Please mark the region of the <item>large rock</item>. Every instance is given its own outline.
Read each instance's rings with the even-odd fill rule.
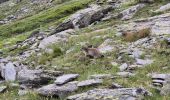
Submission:
[[[144,7],[145,7],[145,4],[138,4],[136,5],[131,7],[119,13],[117,17],[122,19],[123,20],[127,20],[133,18],[133,17],[136,13],[138,11]]]
[[[64,85],[60,86],[55,85],[57,84],[52,84],[45,86],[42,87],[37,90],[38,94],[45,96],[50,96],[48,97],[55,96],[56,96],[60,98],[63,98],[68,95],[68,94],[73,92],[77,90],[78,89],[77,84],[77,82],[71,82]]]
[[[151,94],[147,91],[143,89],[139,88],[122,88],[120,89],[113,89],[115,90],[109,89],[96,89],[88,91],[84,93],[71,96],[68,97],[68,100],[140,100],[145,96],[149,95]]]
[[[15,81],[16,79],[16,73],[18,72],[16,72],[14,64],[11,62],[10,62],[5,65],[7,66],[2,66],[1,73],[1,75],[4,79],[5,77],[5,81]]]
[[[120,71],[124,71],[127,70],[128,66],[128,65],[129,64],[125,63],[123,64],[119,67]]]
[[[104,15],[108,13],[112,8],[111,6],[104,6],[104,7],[97,5],[91,5],[91,6],[85,9],[81,10],[77,12],[71,16],[66,20],[58,26],[52,34],[59,33],[57,32],[63,31],[68,29],[77,28],[82,28],[87,26],[96,21],[99,21],[102,17],[103,19]]]
[[[58,77],[57,78],[55,82],[55,84],[60,85],[64,84],[75,79],[80,75],[78,74],[65,74],[67,75],[63,75]]]
[[[49,81],[54,80],[56,79],[54,78],[62,74],[62,72],[55,71],[53,72],[49,71],[37,70],[26,70],[28,69],[24,70],[25,69],[21,70],[22,71],[18,72],[18,77],[17,77],[20,84],[23,84],[27,86],[34,87],[39,87],[40,85],[47,84]]]
[[[63,42],[65,41],[66,42],[69,36],[75,32],[74,30],[70,29],[68,30],[66,30],[59,33],[55,34],[43,39],[44,40],[40,41],[39,48],[45,49],[47,47],[56,43]]]

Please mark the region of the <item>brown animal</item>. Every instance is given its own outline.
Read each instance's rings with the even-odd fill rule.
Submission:
[[[139,39],[144,38],[148,36],[149,36],[150,32],[150,28],[144,28],[146,29],[141,29],[137,31],[135,31],[123,32],[124,39],[127,41],[131,41],[129,42],[135,41]]]
[[[82,47],[82,49],[80,50],[84,51],[85,56],[91,58],[103,58],[105,56],[101,54],[97,48],[93,48],[93,46],[89,45],[91,46],[86,47]]]

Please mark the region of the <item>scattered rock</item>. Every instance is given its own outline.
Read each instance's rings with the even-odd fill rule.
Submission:
[[[103,81],[100,79],[89,79],[91,80],[87,80],[79,82],[78,82],[77,86],[80,87],[84,87],[89,86],[98,85],[102,83]]]
[[[55,84],[60,85],[64,84],[77,78],[78,77],[80,76],[77,74],[65,74],[65,75],[57,77],[56,82],[55,80]]]

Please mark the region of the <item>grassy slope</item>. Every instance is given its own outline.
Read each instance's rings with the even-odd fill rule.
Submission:
[[[1,38],[9,37],[13,35],[14,33],[14,35],[29,31],[31,31],[32,30],[40,27],[40,25],[43,26],[51,22],[53,22],[57,20],[57,21],[61,21],[62,18],[66,17],[71,14],[77,10],[82,8],[86,6],[89,2],[94,1],[92,0],[80,0],[82,1],[77,0],[73,0],[68,2],[57,6],[41,12],[40,13],[30,17],[24,19],[16,22],[11,23],[11,24],[0,26],[0,32]]]
[[[64,52],[73,47],[74,49],[71,53],[65,54],[62,55],[54,58],[48,58],[49,55],[38,58],[37,62],[42,64],[47,62],[46,61],[50,59],[52,62],[52,67],[47,67],[46,69],[60,70],[64,70],[66,74],[67,73],[79,73],[81,77],[77,80],[82,80],[87,79],[88,76],[92,74],[105,73],[115,74],[118,70],[118,68],[119,67],[110,65],[109,62],[114,61],[116,61],[117,55],[118,57],[117,52],[116,50],[110,53],[105,55],[106,57],[103,59],[99,59],[92,61],[88,60],[80,61],[77,58],[81,56],[82,52],[80,51],[81,45],[78,43],[83,42],[87,42],[94,45],[98,45],[102,43],[106,38],[110,38],[118,42],[117,46],[118,45],[124,43],[122,44],[126,43],[121,39],[115,36],[115,32],[114,28],[99,32],[91,32],[97,29],[103,28],[114,25],[117,23],[123,23],[120,21],[109,21],[111,22],[106,22],[100,23],[96,26],[85,28],[78,31],[77,30],[78,37],[76,37],[70,38],[68,43],[66,44],[57,44],[54,46],[58,47],[62,47],[64,50]],[[162,67],[166,66],[170,66],[170,60],[168,56],[170,55],[169,50],[166,48],[157,48],[154,50],[148,51],[154,53],[152,55],[155,61],[152,65],[146,66],[145,68],[136,70],[137,74],[133,77],[125,79],[126,78],[121,78],[114,80],[116,82],[126,87],[144,87],[148,89],[153,92],[153,97],[147,97],[146,100],[169,100],[170,98],[169,96],[160,96],[155,90],[150,87],[151,83],[151,79],[146,75],[149,73],[155,72],[164,73],[168,73],[170,72],[170,68],[166,69],[162,69]],[[4,99],[8,98],[8,100],[13,100],[13,98],[16,98],[30,100],[50,100],[46,98],[41,98],[35,94],[33,93],[30,94],[23,97],[18,97],[15,89],[8,89],[10,90],[5,93],[0,95],[0,99]],[[161,3],[157,3],[152,5],[147,5],[147,7],[143,9],[137,14],[136,15],[134,19],[143,17],[148,14],[150,14],[147,16],[152,16],[149,10],[147,9],[155,9],[164,4],[165,3]],[[29,18],[28,18],[18,22],[22,24],[22,21],[33,21],[30,19],[34,18],[38,20],[38,23],[41,19],[45,19],[44,18],[48,20],[49,16],[43,16],[41,15],[46,15],[45,12],[43,12],[39,14]],[[104,87],[109,85],[112,81],[110,80],[106,80],[104,84],[103,83]],[[45,25],[49,23],[47,22],[41,22],[41,24]],[[49,12],[55,12],[56,10],[51,9]],[[126,61],[130,60],[130,58],[126,57],[125,60]],[[25,27],[29,27],[31,25],[27,24],[26,23]],[[34,57],[30,59],[32,61],[37,58]],[[83,89],[79,91],[78,92],[86,91],[85,90],[87,89]],[[98,38],[92,38],[90,37],[101,36]],[[13,23],[11,27],[15,27],[13,25],[17,23]],[[42,16],[39,20],[36,18],[40,18],[38,16]],[[70,70],[66,70],[65,68],[70,68]],[[61,10],[61,8],[55,7],[56,8],[60,10]],[[65,13],[63,10],[61,15]],[[85,2],[87,0],[85,0],[81,2]],[[55,18],[53,15],[52,19]],[[28,31],[32,30],[31,28],[30,30],[26,30]],[[19,36],[17,37],[23,37],[21,36],[23,35]],[[64,9],[67,11],[67,9],[63,8]],[[34,25],[38,25],[40,24],[36,24]],[[14,40],[15,42],[15,38],[13,38]],[[71,7],[72,9],[72,6],[68,6]],[[72,11],[69,12],[72,13]],[[48,15],[49,13],[46,14]],[[5,31],[8,32],[10,31]]]
[[[76,0],[73,0],[69,1],[51,8],[47,10],[41,12],[37,14],[21,20],[14,22],[10,24],[5,24],[7,25],[0,26],[0,49],[4,49],[3,48],[4,43],[9,45],[15,43],[18,39],[19,41],[21,36],[22,37],[21,40],[29,34],[29,31],[31,31],[38,28],[47,26],[53,24],[57,24],[62,21],[68,16],[77,10],[85,7],[89,3],[93,1],[94,0],[80,0],[82,1]],[[25,33],[28,32],[27,34],[23,34],[18,36],[15,36],[18,34]],[[11,37],[12,35],[14,41],[10,41],[12,40],[8,37]],[[7,40],[10,43],[6,43]]]

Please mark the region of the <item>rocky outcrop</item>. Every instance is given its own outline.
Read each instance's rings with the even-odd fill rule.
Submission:
[[[152,35],[156,34],[154,35],[170,34],[170,28],[169,30],[170,24],[170,13],[165,13],[167,14],[164,14],[148,18],[140,19],[134,21],[127,24],[121,25],[120,24],[120,28],[118,25],[118,28],[117,28],[119,32],[121,32],[132,31],[137,30],[142,28],[145,29],[149,28],[150,30],[150,34]]]
[[[143,89],[139,88],[122,88],[120,89],[113,89],[115,90],[109,89],[96,89],[88,91],[84,93],[71,96],[68,97],[68,100],[88,100],[86,99],[91,100],[116,100],[114,99],[123,100],[140,100],[145,96],[147,96],[151,94],[147,91]]]
[[[117,13],[119,14],[114,15],[116,14],[109,14],[106,16],[104,17],[106,18],[101,19],[104,21],[112,19],[118,18],[122,20],[127,20],[132,19],[135,14],[141,9],[146,6],[144,5],[146,4],[137,4],[137,5],[129,7],[128,9],[122,10],[124,11]]]
[[[97,5],[91,5],[91,6],[85,9],[81,10],[77,12],[71,16],[66,20],[58,26],[52,34],[54,34],[68,29],[77,28],[81,28],[86,27],[92,23],[96,21],[99,21],[102,17],[103,19],[104,15],[108,13],[112,8],[111,6],[104,6],[104,7]]]
[[[120,18],[122,19],[120,20],[127,20],[133,18],[133,17],[136,13],[138,11],[144,7],[145,7],[145,4],[138,4],[136,5],[131,7],[119,13],[117,17]]]

